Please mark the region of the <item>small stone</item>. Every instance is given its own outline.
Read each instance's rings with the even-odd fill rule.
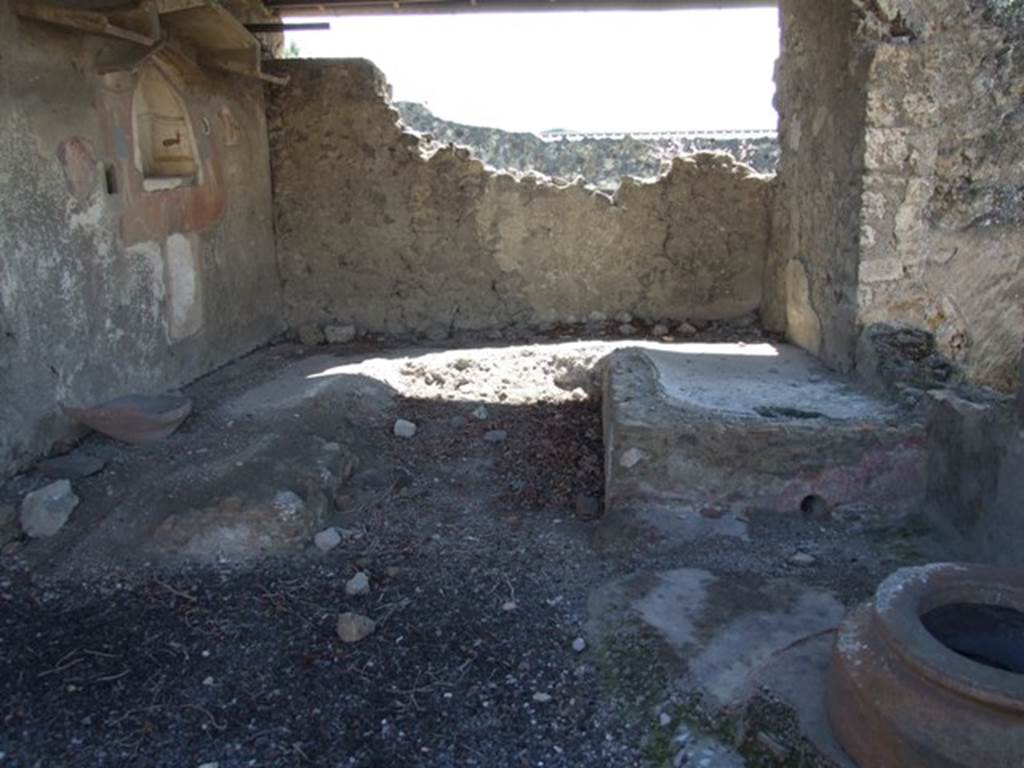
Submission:
[[[395,436],[406,439],[414,437],[417,431],[417,426],[412,422],[402,419],[397,419],[393,428],[393,432]]]
[[[633,316],[628,312],[623,311],[615,316],[618,322],[622,324],[628,324],[632,322]]]
[[[401,568],[396,566],[389,566],[385,569],[385,573],[388,578],[393,579],[398,578],[401,574]]]
[[[708,519],[720,519],[726,514],[724,509],[717,507],[705,507],[700,510],[700,515]]]
[[[70,482],[66,479],[57,481],[29,494],[23,499],[20,512],[20,522],[22,530],[31,538],[48,537],[56,534],[64,525],[79,502],[79,498],[73,492]]]
[[[583,637],[577,637],[572,644],[572,649],[577,653],[581,653],[586,650],[587,644]]]
[[[683,338],[687,338],[695,336],[698,332],[698,329],[693,325],[687,322],[683,322],[676,328],[676,335]]]
[[[664,337],[670,335],[670,329],[665,325],[660,323],[655,325],[652,329],[652,334],[657,337]]]
[[[338,546],[342,541],[342,536],[336,528],[331,527],[317,533],[314,537],[314,542],[316,547],[323,552],[327,552]]]
[[[607,315],[604,313],[599,311],[595,311],[588,314],[587,321],[592,324],[603,323],[607,321]]]
[[[354,325],[329,325],[324,328],[324,335],[328,343],[335,344],[347,343],[355,339],[358,331]]]
[[[551,701],[553,697],[550,694],[542,692],[538,692],[532,695],[533,701],[539,703],[547,703]]]
[[[631,469],[641,462],[648,458],[648,454],[640,448],[630,448],[623,452],[619,459],[620,466],[627,469]]]
[[[481,421],[489,419],[489,412],[486,406],[480,404],[472,413],[473,417]]]
[[[812,565],[816,562],[816,558],[812,555],[802,552],[798,552],[789,559],[789,563],[800,566],[808,566]]]
[[[319,326],[314,324],[304,324],[298,330],[298,336],[300,343],[306,346],[318,346],[325,343],[325,337]]]
[[[631,336],[636,334],[637,330],[632,324],[628,323],[622,323],[618,328],[619,333],[624,336]]]
[[[503,603],[501,607],[502,611],[511,612],[517,610],[518,606],[516,602],[511,600]]]
[[[449,423],[452,428],[456,430],[460,430],[465,428],[468,424],[468,420],[464,416],[456,415],[450,419]]]
[[[359,596],[367,594],[370,590],[370,584],[368,575],[364,572],[358,572],[350,579],[345,583],[345,591],[347,596]]]
[[[364,615],[350,612],[346,612],[338,615],[336,630],[338,636],[344,643],[357,643],[369,636],[375,631],[376,623]]]
[[[672,717],[666,713],[661,713],[659,717],[659,723],[662,727],[666,727],[670,725],[672,721]]]
[[[214,683],[214,679],[212,676],[208,676],[201,682],[205,686],[212,686]]]
[[[504,430],[490,430],[484,436],[484,441],[495,444],[504,442],[507,438],[507,432]]]

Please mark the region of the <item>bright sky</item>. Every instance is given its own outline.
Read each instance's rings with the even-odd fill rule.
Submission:
[[[395,100],[424,102],[436,115],[452,121],[517,130],[643,131],[739,128],[775,128],[777,117],[772,105],[774,63],[779,51],[778,11],[773,8],[750,9],[626,12],[542,13],[470,13],[451,15],[348,17],[333,19],[331,32],[289,32],[285,42],[296,41],[303,57],[362,57],[371,59],[384,71],[393,87]]]

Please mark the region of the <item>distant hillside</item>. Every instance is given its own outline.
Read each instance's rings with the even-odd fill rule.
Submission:
[[[670,134],[615,137],[582,135],[564,132],[551,132],[542,137],[536,134],[511,132],[494,128],[465,125],[440,119],[421,103],[395,102],[403,123],[415,131],[431,135],[440,144],[453,143],[469,147],[478,158],[489,166],[522,171],[535,171],[551,177],[572,180],[581,175],[588,183],[608,191],[616,189],[625,176],[649,178],[663,173],[663,166],[674,157],[705,151],[725,151],[762,173],[774,173],[779,154],[778,142],[774,136],[749,138]]]

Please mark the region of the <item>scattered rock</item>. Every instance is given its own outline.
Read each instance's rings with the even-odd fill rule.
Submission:
[[[480,404],[472,413],[473,417],[479,420],[483,421],[488,419],[490,414],[486,406]]]
[[[417,431],[417,426],[412,422],[402,419],[397,419],[393,428],[393,432],[395,436],[408,439],[414,437]]]
[[[388,566],[385,570],[385,574],[389,579],[393,579],[398,578],[401,574],[401,568],[396,566]]]
[[[324,335],[328,343],[333,344],[341,344],[351,342],[356,338],[357,330],[354,325],[330,325],[324,328]]]
[[[619,323],[624,324],[628,324],[632,322],[633,316],[628,312],[620,312],[616,317]]]
[[[637,331],[636,327],[629,323],[623,323],[617,327],[619,332],[622,336],[630,336],[635,335]]]
[[[804,516],[814,520],[823,521],[832,519],[832,507],[827,500],[820,496],[816,495],[810,495],[801,500],[800,509]]]
[[[484,436],[484,440],[490,443],[494,443],[495,444],[504,442],[507,438],[507,432],[504,430],[490,430]]]
[[[812,565],[816,562],[816,558],[812,555],[802,552],[798,552],[789,559],[789,563],[800,566],[808,566]]]
[[[64,525],[79,502],[79,498],[73,492],[70,482],[65,479],[57,481],[27,495],[22,502],[20,514],[21,529],[31,538],[48,537],[56,534]]]
[[[369,593],[370,589],[370,584],[368,575],[364,572],[360,571],[347,581],[345,587],[346,596],[360,596]]]
[[[537,692],[532,697],[534,702],[541,703],[547,703],[551,701],[553,697],[550,694],[542,692]]]
[[[705,507],[700,510],[700,515],[708,519],[721,519],[725,514],[725,510],[718,507]]]
[[[659,717],[659,723],[662,727],[666,727],[670,725],[672,721],[672,717],[666,713],[661,713]]]
[[[502,611],[511,612],[517,610],[518,606],[515,601],[510,600],[503,603],[501,607]]]
[[[373,633],[376,627],[376,623],[365,615],[349,612],[339,614],[337,621],[336,630],[339,639],[346,643],[358,643]]]
[[[301,344],[305,346],[318,346],[325,343],[325,337],[323,332],[320,327],[314,324],[301,325],[298,331],[298,338]]]
[[[577,637],[572,644],[572,649],[577,653],[581,653],[586,649],[587,645],[585,639],[582,637]]]
[[[342,536],[335,527],[330,527],[316,534],[314,538],[314,542],[317,548],[323,552],[327,552],[338,546],[342,541]]]
[[[45,476],[56,479],[76,480],[96,474],[106,466],[107,460],[78,452],[46,459],[39,462],[35,467],[36,471]]]
[[[468,424],[468,419],[465,417],[460,415],[456,415],[449,420],[449,424],[453,429],[458,430],[464,429]]]
[[[627,469],[631,469],[641,462],[648,458],[648,454],[644,450],[637,448],[631,448],[623,452],[619,460],[620,466]]]
[[[664,337],[670,335],[670,329],[665,325],[659,323],[652,328],[652,334],[657,337]]]
[[[698,333],[698,329],[695,326],[688,322],[683,322],[676,329],[676,335],[683,338],[689,338],[694,336]]]
[[[16,539],[21,535],[21,531],[17,521],[17,513],[14,507],[7,505],[0,505],[0,549],[11,541]]]
[[[577,494],[575,502],[575,513],[577,518],[584,521],[591,521],[596,520],[601,517],[602,512],[601,503],[597,498],[583,494]]]

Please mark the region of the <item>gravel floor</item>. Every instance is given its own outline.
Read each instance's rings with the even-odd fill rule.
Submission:
[[[845,602],[863,598],[894,564],[915,557],[898,551],[879,556],[865,537],[852,538],[844,522],[750,520],[751,535],[654,546],[631,535],[619,539],[592,515],[603,483],[599,405],[589,370],[612,346],[600,341],[486,347],[466,338],[447,350],[352,347],[336,381],[355,383],[343,398],[326,392],[272,413],[242,418],[228,415],[228,406],[312,353],[289,345],[266,349],[189,387],[197,412],[179,433],[153,447],[126,447],[92,436],[79,447],[109,460],[103,473],[74,484],[83,502],[59,537],[5,548],[0,566],[0,766],[487,766],[624,766],[686,764],[666,744],[680,723],[664,714],[678,666],[643,633],[597,638],[588,633],[588,598],[601,582],[642,569],[697,567],[748,579],[792,574],[835,590]],[[311,470],[325,439],[355,447],[362,477],[384,477],[365,494],[334,492],[328,519],[361,532],[325,555],[306,540],[292,550],[243,560],[191,562],[148,546],[160,520],[226,495],[276,487]],[[375,632],[355,644],[340,641],[335,623],[342,612],[359,612],[376,622]],[[0,503],[10,503],[46,481],[29,473],[0,488]],[[786,562],[797,545],[818,555],[814,567],[798,569]],[[344,585],[358,571],[370,577],[369,593],[350,597]],[[416,437],[402,441],[390,432],[396,417],[418,424]],[[706,340],[731,340],[757,330],[711,329]]]

